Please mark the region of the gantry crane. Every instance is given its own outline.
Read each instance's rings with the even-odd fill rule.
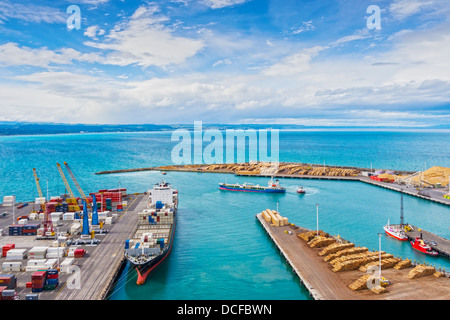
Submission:
[[[75,197],[71,188],[65,176],[60,164],[58,162],[57,164],[58,170],[64,182],[66,189],[69,194],[71,198],[75,198]],[[75,206],[76,211],[80,211],[78,204],[75,204],[76,208]]]

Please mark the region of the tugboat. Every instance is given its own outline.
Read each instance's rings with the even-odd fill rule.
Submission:
[[[401,194],[401,208],[400,221],[400,225],[398,226],[390,226],[389,219],[387,225],[384,226],[384,229],[387,235],[391,236],[391,237],[401,241],[407,241],[408,239],[404,231],[404,224],[403,219],[404,221],[403,208],[403,194]]]
[[[300,194],[305,194],[306,193],[303,187],[302,186],[298,186],[297,189],[297,193]]]
[[[411,241],[411,244],[412,248],[422,253],[432,256],[437,256],[438,254],[438,252],[432,249],[429,245],[425,244],[425,243],[421,237],[416,237],[414,241]]]

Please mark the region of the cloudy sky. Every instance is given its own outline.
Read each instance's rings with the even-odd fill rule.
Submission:
[[[0,0],[0,121],[16,121],[114,124],[167,123],[223,123],[296,124],[314,126],[415,126],[450,125],[450,3],[446,0],[174,0],[148,1],[92,0],[59,1],[42,0]],[[370,29],[367,22],[373,13],[366,10],[372,5],[380,7],[381,29]],[[70,29],[67,22],[74,13],[66,11],[71,4],[80,7],[80,29]]]

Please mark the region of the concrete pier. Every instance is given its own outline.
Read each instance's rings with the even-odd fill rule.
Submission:
[[[279,250],[282,255],[293,269],[312,297],[317,300],[442,300],[450,300],[450,278],[446,277],[437,278],[432,275],[417,279],[410,279],[406,276],[413,268],[399,270],[391,268],[382,270],[382,276],[393,283],[387,287],[387,293],[377,294],[369,290],[353,291],[348,286],[367,273],[357,270],[333,272],[331,267],[319,253],[323,248],[312,248],[296,235],[306,231],[302,228],[293,229],[291,225],[278,227],[267,222],[260,213],[255,216]]]
[[[148,198],[144,195],[139,195],[133,199],[110,233],[105,236],[100,244],[92,253],[80,267],[81,275],[81,289],[70,289],[65,285],[59,289],[55,299],[62,300],[100,300],[105,298],[113,282],[123,260],[123,253],[125,240],[133,236],[137,225],[137,213],[146,208]]]

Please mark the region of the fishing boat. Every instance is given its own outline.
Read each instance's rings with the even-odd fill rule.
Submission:
[[[414,239],[415,240],[410,242],[413,249],[414,249],[422,253],[432,256],[437,256],[438,254],[438,252],[434,250],[428,245],[425,243],[421,237],[417,237]]]
[[[272,178],[268,183],[267,187],[248,183],[240,184],[235,184],[221,183],[219,184],[219,188],[220,190],[231,191],[252,192],[267,193],[285,193],[286,189],[280,186],[279,181],[280,180],[275,180],[275,182]]]
[[[387,235],[391,236],[391,237],[401,241],[407,241],[408,239],[403,230],[398,226],[394,226],[389,224],[389,220],[388,219],[388,224],[384,226],[384,229]]]
[[[298,186],[297,189],[297,193],[300,194],[305,194],[306,193],[303,187],[302,186]]]
[[[400,225],[390,225],[389,218],[387,225],[384,226],[384,229],[387,235],[391,236],[391,237],[401,241],[405,241],[409,240],[405,233],[404,228],[403,199],[403,194],[401,194],[401,206],[400,221]]]

